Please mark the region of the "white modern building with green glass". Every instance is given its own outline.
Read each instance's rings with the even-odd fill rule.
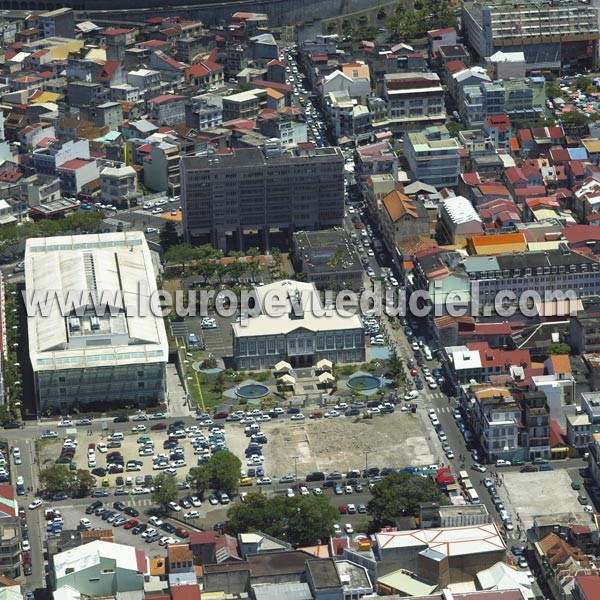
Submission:
[[[149,299],[157,291],[156,276],[151,253],[142,232],[124,232],[32,239],[26,242],[25,265],[26,294],[29,302],[36,292],[43,297],[48,293],[53,300],[46,303],[45,310],[35,310],[29,304],[27,318],[29,351],[34,377],[38,415],[49,410],[67,413],[77,406],[102,407],[106,410],[118,406],[132,405],[142,407],[165,400],[168,342],[163,318],[151,309]],[[56,298],[69,299],[70,292],[70,302],[59,303]]]

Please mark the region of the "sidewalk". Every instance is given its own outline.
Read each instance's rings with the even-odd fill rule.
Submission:
[[[186,395],[182,385],[175,365],[171,364],[167,364],[166,368],[167,376],[167,414],[172,417],[188,417],[191,411],[186,404]]]

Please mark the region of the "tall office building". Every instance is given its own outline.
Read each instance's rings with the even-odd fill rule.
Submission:
[[[469,1],[462,2],[462,21],[464,34],[468,44],[482,61],[499,50],[506,52],[524,51],[528,70],[577,70],[594,66],[598,55],[598,42],[600,38],[597,9],[585,0],[541,0],[534,2],[527,0],[491,0]]]
[[[181,191],[185,242],[196,244],[209,243],[225,251],[246,249],[254,245],[266,249],[273,245],[288,245],[293,232],[299,230],[317,230],[341,225],[344,214],[344,156],[338,147],[317,148],[312,143],[302,143],[290,150],[282,150],[280,140],[274,140],[259,148],[234,149],[228,153],[204,156],[184,157],[181,162]]]

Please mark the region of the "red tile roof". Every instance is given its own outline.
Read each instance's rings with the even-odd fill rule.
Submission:
[[[119,28],[108,28],[110,29],[105,29],[101,31],[101,35],[113,36],[125,34],[133,32],[133,29]]]
[[[510,129],[511,125],[510,120],[507,115],[492,115],[487,118],[488,126],[496,128],[500,130],[500,131],[504,131]]]
[[[74,159],[67,161],[58,167],[58,169],[76,170],[80,168],[84,167],[94,161],[82,159]]]
[[[174,585],[170,587],[172,598],[174,600],[201,600],[199,584],[191,584],[189,585]]]
[[[455,61],[450,61],[446,63],[445,67],[448,72],[452,74],[462,71],[468,68],[464,61],[458,60],[453,60]]]
[[[164,94],[157,96],[148,100],[147,103],[157,104],[161,104],[177,100],[185,100],[187,96],[172,94]]]
[[[579,244],[584,243],[590,240],[593,241],[600,241],[600,227],[578,224],[577,225],[573,225],[563,228],[561,231],[570,244]]]
[[[264,80],[258,80],[258,79],[250,82],[251,87],[259,88],[263,89],[270,88],[278,91],[285,94],[291,92],[292,87],[286,84],[282,84],[277,82],[272,82]]]
[[[267,63],[267,67],[272,66],[277,66],[285,68],[285,64],[279,60],[275,59],[273,59]]]
[[[597,575],[580,575],[576,577],[576,583],[583,595],[583,600],[597,600],[600,596],[600,577]]]
[[[107,60],[98,76],[98,81],[102,82],[106,82],[110,81],[120,66],[120,62],[116,60]]]
[[[556,420],[552,419],[551,418],[549,430],[550,435],[549,437],[550,447],[558,447],[565,446],[564,434]]]

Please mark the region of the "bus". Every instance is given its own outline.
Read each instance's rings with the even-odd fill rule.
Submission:
[[[472,504],[479,504],[480,502],[479,496],[475,490],[471,488],[467,490],[467,494],[468,498]]]

